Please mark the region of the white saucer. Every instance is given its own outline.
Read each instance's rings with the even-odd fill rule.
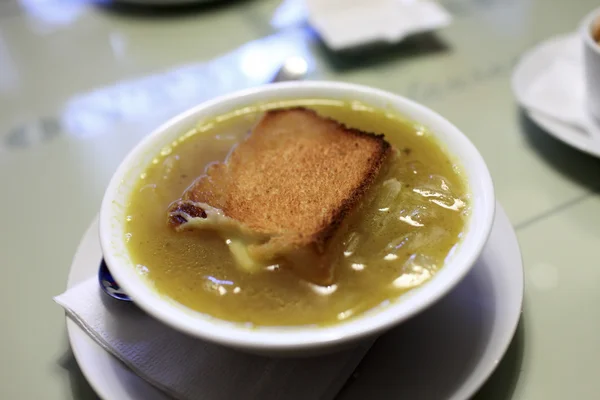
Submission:
[[[343,392],[342,399],[362,399],[372,395],[374,389],[385,387],[386,397],[392,398],[447,399],[466,399],[476,392],[493,371],[506,350],[514,333],[520,316],[523,297],[523,271],[520,251],[515,233],[503,209],[498,205],[493,229],[488,243],[474,269],[454,291],[430,309],[381,337],[361,365],[361,376]],[[67,329],[72,349],[82,371],[93,388],[104,400],[166,400],[166,396],[130,371],[93,341],[79,326],[67,318]],[[96,219],[84,235],[73,261],[68,281],[70,287],[96,274],[101,256]],[[426,394],[418,383],[427,385]]]
[[[575,126],[570,125],[555,119],[548,115],[534,110],[527,109],[524,102],[526,90],[536,77],[556,59],[558,55],[573,47],[568,43],[578,39],[576,34],[569,34],[552,38],[540,44],[525,54],[514,69],[512,77],[512,88],[517,100],[524,108],[528,116],[548,133],[559,140],[582,151],[600,158],[600,123],[591,117],[587,119],[589,132]]]

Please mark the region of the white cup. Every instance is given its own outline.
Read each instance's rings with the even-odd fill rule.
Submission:
[[[586,16],[581,26],[580,32],[584,45],[584,62],[586,89],[587,103],[590,112],[596,119],[600,120],[600,45],[594,37],[594,32],[600,31],[600,7]]]

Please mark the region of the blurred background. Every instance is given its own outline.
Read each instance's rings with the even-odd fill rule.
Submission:
[[[597,248],[600,238],[600,155],[560,139],[533,119],[526,108],[519,106],[513,90],[513,72],[526,53],[547,40],[576,32],[583,17],[600,4],[592,0],[509,0],[371,1],[360,14],[342,11],[361,2],[298,0],[0,0],[0,264],[5,284],[0,296],[2,325],[0,399],[95,399],[70,350],[62,311],[50,300],[65,289],[70,263],[79,240],[97,212],[107,183],[122,159],[137,142],[166,119],[206,99],[270,81],[284,61],[294,56],[306,61],[307,79],[348,81],[380,88],[418,101],[440,113],[464,131],[483,154],[496,184],[496,194],[517,232],[525,264],[525,307],[517,333],[497,372],[478,395],[478,399],[592,399],[600,392],[597,376],[600,347],[596,332],[600,324],[596,313],[585,314],[600,298]],[[394,398],[393,363],[386,361],[386,338],[376,344],[338,398],[357,399],[375,391],[380,398]]]

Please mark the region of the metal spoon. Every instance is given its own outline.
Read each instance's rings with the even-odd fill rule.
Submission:
[[[113,298],[123,301],[132,301],[130,297],[123,291],[114,279],[111,274],[106,264],[104,259],[102,259],[100,265],[98,272],[98,277],[99,283],[104,292]]]
[[[269,83],[300,80],[304,79],[308,72],[308,63],[304,58],[294,56],[286,59]],[[122,290],[111,274],[106,264],[104,259],[102,259],[99,267],[98,276],[99,283],[104,292],[111,297],[118,300],[132,302],[131,298]]]

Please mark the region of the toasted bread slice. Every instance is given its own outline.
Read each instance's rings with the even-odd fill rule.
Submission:
[[[225,162],[211,164],[204,175],[200,177],[187,189],[182,198],[171,205],[168,216],[170,224],[178,229],[217,229],[243,239],[247,246],[247,256],[266,265],[277,263],[284,267],[291,267],[302,277],[318,284],[327,285],[333,281],[332,259],[328,247],[345,219],[357,205],[378,174],[384,161],[390,152],[390,146],[382,136],[348,128],[334,120],[322,117],[312,110],[300,108],[268,110],[245,141],[233,149]]]

